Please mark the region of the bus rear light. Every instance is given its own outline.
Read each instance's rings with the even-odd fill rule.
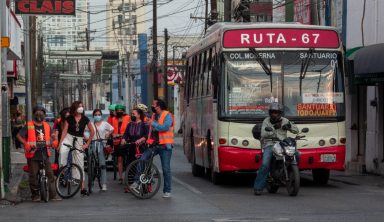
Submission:
[[[235,138],[234,137],[231,141],[231,142],[233,145],[237,145],[238,144],[238,140]]]
[[[334,144],[338,141],[334,138],[331,138],[329,142],[331,143],[329,144]]]
[[[345,144],[346,142],[346,138],[342,137],[344,138],[340,138],[340,143]]]
[[[226,144],[226,139],[224,138],[219,138],[219,144],[224,145],[222,144]]]
[[[242,143],[243,146],[248,146],[249,145],[249,141],[247,140],[243,140]]]
[[[326,145],[325,144],[325,139],[324,141],[323,139],[319,141],[319,145],[322,146]]]

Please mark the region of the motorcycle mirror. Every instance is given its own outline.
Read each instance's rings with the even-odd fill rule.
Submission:
[[[265,131],[270,132],[274,130],[270,127],[266,127],[265,130]]]
[[[309,132],[309,129],[308,128],[304,128],[300,131],[303,133],[305,133]]]

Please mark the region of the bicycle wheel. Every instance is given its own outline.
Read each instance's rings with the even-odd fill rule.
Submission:
[[[94,157],[95,156],[91,155],[88,161],[89,161],[88,166],[88,189],[89,193],[92,193],[92,190],[95,177],[95,162]]]
[[[149,161],[143,160],[136,160],[130,164],[127,169],[127,174],[128,178],[127,183],[130,184],[129,189],[134,196],[140,199],[148,199],[153,197],[158,191],[161,185],[161,177],[160,173],[158,169],[154,164]]]
[[[70,164],[72,165],[67,165],[63,167],[59,170],[58,175],[55,183],[57,192],[61,198],[70,198],[77,194],[81,187],[81,184],[83,180],[83,173],[80,167],[76,164]]]
[[[47,178],[46,176],[42,176],[42,178],[41,176],[39,180],[40,186],[40,194],[41,200],[45,201],[43,202],[48,202],[48,189]]]

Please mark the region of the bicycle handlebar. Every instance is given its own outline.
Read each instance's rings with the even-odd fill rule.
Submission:
[[[77,148],[70,145],[66,144],[63,143],[63,145],[71,149],[69,150],[72,151],[76,150],[83,153],[86,151]]]

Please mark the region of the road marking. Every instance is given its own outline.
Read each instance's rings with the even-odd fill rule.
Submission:
[[[201,194],[203,193],[196,188],[186,183],[175,177],[172,177],[173,180],[183,186],[187,189],[196,194]]]
[[[173,180],[183,186],[187,189],[196,194],[201,194],[203,193],[196,188],[188,184],[173,176],[172,175],[172,180]],[[159,169],[160,174],[163,174],[163,171]]]
[[[218,219],[212,219],[212,221],[217,222],[247,222],[264,221],[288,221],[291,219],[287,218],[220,218]]]

